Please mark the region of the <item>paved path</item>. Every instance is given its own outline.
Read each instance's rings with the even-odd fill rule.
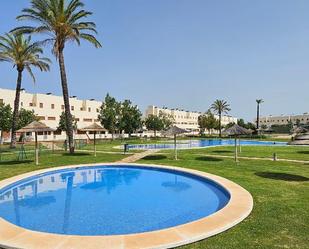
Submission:
[[[242,159],[255,160],[262,160],[273,161],[273,158],[269,158],[253,157],[248,157],[238,156],[238,159]],[[204,156],[218,158],[216,157],[226,158],[230,158],[234,159],[234,156],[229,156],[213,154],[209,154],[205,153],[206,154],[197,154],[200,156]],[[309,163],[309,161],[303,160],[287,159],[278,159],[276,161],[294,162],[299,163]]]
[[[120,152],[114,151],[108,151],[98,150],[95,152],[105,154],[123,154],[123,152],[119,151]],[[79,152],[84,152],[93,153],[93,150],[87,150],[79,149],[74,151]],[[129,152],[128,152],[125,154],[132,155],[135,153]]]
[[[155,149],[150,149],[152,150],[148,150],[143,152],[137,153],[131,156],[125,158],[117,162],[122,163],[133,163],[145,157],[153,154],[161,150]]]

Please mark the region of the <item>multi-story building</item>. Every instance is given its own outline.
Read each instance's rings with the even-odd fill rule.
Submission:
[[[59,122],[60,116],[64,110],[64,106],[63,97],[54,95],[50,93],[42,94],[38,94],[28,93],[23,89],[20,96],[20,108],[33,111],[38,118],[48,126],[54,129],[57,129]],[[77,127],[82,128],[88,126],[94,122],[98,122],[98,116],[102,102],[96,101],[94,99],[86,100],[79,100],[75,95],[70,98],[70,104],[71,112],[77,122]],[[0,88],[0,103],[10,104],[12,108],[13,107],[15,96],[15,90],[3,89]],[[56,134],[58,135],[56,137],[49,133],[39,133],[39,139],[42,140],[61,139],[65,139],[65,132]]]
[[[170,109],[165,107],[161,108],[154,106],[148,106],[147,110],[146,108],[145,116],[148,117],[149,115],[153,115],[158,116],[161,112],[165,114],[170,115],[174,120],[174,125],[175,125],[181,128],[195,132],[199,132],[198,117],[203,114],[201,113],[203,112],[191,111],[184,111],[186,110],[175,108],[177,109]],[[225,125],[229,123],[237,123],[237,118],[229,116],[222,116],[222,125]],[[216,114],[214,118],[219,118]]]
[[[271,116],[273,115],[261,117],[259,122],[260,126],[265,125],[268,127],[270,127],[273,125],[285,125],[291,123],[295,124],[299,122],[301,124],[309,124],[309,113],[302,113],[304,114],[294,115],[289,115]],[[254,121],[256,124],[256,119]]]

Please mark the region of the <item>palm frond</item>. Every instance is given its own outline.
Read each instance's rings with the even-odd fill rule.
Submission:
[[[63,50],[65,46],[66,41],[75,41],[79,46],[81,38],[93,44],[97,48],[101,47],[100,43],[93,34],[97,34],[96,25],[94,22],[84,20],[93,14],[91,12],[83,9],[84,3],[80,0],[30,0],[31,4],[29,8],[24,8],[21,15],[16,18],[19,20],[33,21],[38,26],[24,26],[16,28],[11,32],[29,34],[34,33],[47,34],[49,37],[48,42],[53,42],[53,52],[56,56],[59,54],[59,50]]]
[[[81,33],[80,36],[82,39],[86,40],[91,43],[97,48],[98,48],[102,47],[101,43],[92,35],[91,34]]]
[[[36,79],[34,75],[30,66],[28,65],[26,66],[25,67],[26,71],[27,70],[31,77],[34,83],[36,83]]]

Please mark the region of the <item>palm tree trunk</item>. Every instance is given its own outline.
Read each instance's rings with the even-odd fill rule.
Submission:
[[[21,87],[22,79],[22,70],[18,70],[18,75],[16,88],[14,104],[14,108],[12,120],[11,138],[11,142],[10,147],[12,148],[16,148],[16,133],[18,117],[19,108],[20,96]]]
[[[63,54],[63,50],[60,50],[59,53],[59,63],[61,79],[62,89],[63,93],[64,105],[65,109],[66,125],[67,129],[66,130],[68,138],[69,148],[69,150],[71,154],[74,153],[74,148],[73,131],[72,118],[70,110],[69,96],[67,80],[65,68],[64,58]]]
[[[260,117],[259,112],[260,112],[259,109],[259,102],[257,105],[257,123],[256,126],[258,131],[259,127],[259,115]]]
[[[222,137],[221,126],[221,113],[219,113],[219,137],[221,138]]]

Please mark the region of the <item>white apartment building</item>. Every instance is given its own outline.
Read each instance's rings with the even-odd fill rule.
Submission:
[[[60,120],[60,116],[64,110],[64,106],[63,97],[54,95],[50,93],[43,94],[39,94],[28,93],[24,90],[22,90],[20,98],[20,108],[33,111],[42,122],[53,129],[57,129]],[[70,97],[71,113],[75,118],[77,122],[77,127],[82,128],[88,126],[94,122],[98,122],[98,116],[102,102],[96,101],[94,99],[86,100],[81,100],[74,96]],[[15,95],[15,90],[3,89],[0,88],[0,103],[10,104],[13,109]],[[63,140],[66,137],[65,132],[60,133],[55,136],[49,133],[39,134],[38,135],[39,140],[48,140],[59,139]],[[85,138],[85,134],[83,135],[76,134],[75,137],[78,138]],[[103,138],[105,135],[100,133],[99,137]],[[9,135],[4,138],[9,139]]]
[[[146,108],[145,116],[148,117],[149,115],[153,115],[157,116],[161,113],[160,112],[170,115],[174,118],[174,125],[178,126],[178,127],[194,132],[199,132],[198,117],[203,114],[201,113],[203,112],[192,111],[188,111],[181,109],[175,108],[177,109],[171,109],[164,107],[162,108],[154,106],[148,106],[147,110]],[[232,122],[237,123],[237,118],[229,116],[222,116],[222,125],[225,125]],[[219,117],[216,114],[215,116],[218,120]]]
[[[259,122],[260,126],[263,125],[267,125],[267,127],[271,127],[273,125],[285,125],[291,122],[295,125],[298,121],[299,122],[302,124],[309,124],[309,113],[302,113],[304,114],[294,115],[289,115],[271,116],[273,115],[261,117]],[[256,124],[256,119],[254,121]]]

